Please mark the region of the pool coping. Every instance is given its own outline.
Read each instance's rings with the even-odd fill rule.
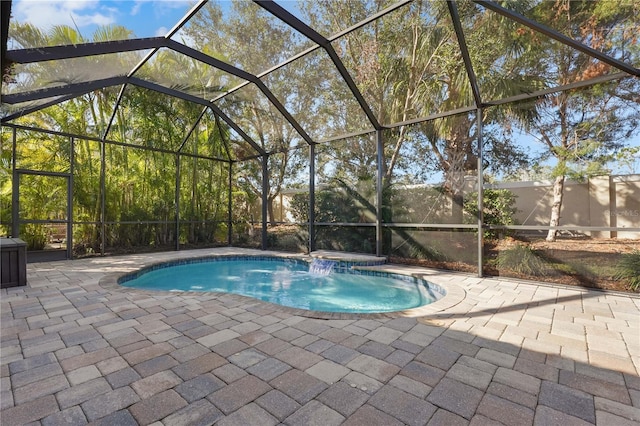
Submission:
[[[432,271],[418,267],[395,264],[384,264],[382,265],[354,266],[352,269],[408,276],[425,281],[431,285],[439,287],[445,292],[444,296],[428,305],[399,311],[379,313],[350,313],[315,311],[289,307],[234,293],[218,292],[207,292],[213,295],[232,295],[256,303],[266,304],[288,314],[317,319],[356,319],[369,318],[373,319],[382,318],[420,317],[434,314],[452,307],[460,303],[466,296],[465,289],[449,281],[438,281]],[[120,278],[142,270],[168,263],[192,260],[202,260],[214,258],[255,257],[266,257],[310,261],[313,257],[307,254],[301,254],[271,251],[249,250],[243,250],[236,253],[223,253],[209,252],[205,254],[194,254],[186,257],[178,256],[174,259],[144,262],[129,270],[109,273],[102,277],[98,284],[106,290],[139,294],[162,293],[173,295],[187,295],[202,294],[202,292],[186,291],[145,290],[122,286],[119,282]]]

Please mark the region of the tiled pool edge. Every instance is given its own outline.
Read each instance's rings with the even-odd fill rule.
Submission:
[[[341,262],[345,268],[349,262],[349,268],[353,267],[352,272],[369,272],[374,276],[380,273],[399,276],[422,280],[441,291],[445,292],[443,297],[427,305],[421,307],[400,311],[381,313],[347,313],[314,311],[288,307],[242,295],[220,292],[211,292],[210,294],[238,297],[254,304],[260,303],[274,307],[283,312],[298,316],[321,319],[345,319],[418,317],[437,313],[456,305],[465,298],[466,292],[460,287],[452,283],[436,283],[431,279],[427,279],[428,271],[419,268],[377,263],[373,265],[362,265],[361,261]],[[238,250],[232,253],[209,251],[205,254],[194,254],[175,259],[157,260],[141,264],[130,270],[110,273],[101,278],[98,283],[104,290],[142,294],[148,294],[153,291],[121,286],[119,282],[121,278],[129,275],[133,276],[137,273],[142,273],[159,268],[175,265],[210,261],[214,259],[252,258],[261,259],[289,259],[295,261],[310,261],[311,257],[305,254],[299,254],[270,251],[266,252],[255,250]],[[154,290],[153,293],[165,293],[169,295],[199,295],[203,293],[186,291],[182,292],[163,292]]]

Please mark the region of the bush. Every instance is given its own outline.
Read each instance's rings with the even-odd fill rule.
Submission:
[[[496,264],[500,268],[508,269],[519,274],[533,276],[545,276],[547,271],[545,263],[536,252],[536,251],[529,247],[524,245],[518,244],[511,248],[504,250],[499,253]]]
[[[48,234],[47,230],[43,225],[37,224],[26,224],[20,233],[20,238],[26,242],[27,246],[27,250],[43,250],[48,242]]]
[[[615,279],[620,280],[629,280],[630,288],[634,291],[638,291],[640,288],[640,250],[635,250],[629,253],[622,254],[620,259],[616,265]]]
[[[299,222],[309,222],[309,192],[303,193],[295,194],[291,197],[289,209],[294,219]],[[317,199],[317,193],[316,196]]]
[[[518,211],[515,206],[517,196],[507,189],[486,189],[483,193],[483,201],[484,205],[483,214],[483,223],[486,225],[512,225],[516,224],[514,216]],[[465,223],[477,223],[478,210],[477,201],[477,191],[468,195],[464,203],[465,217]],[[499,230],[487,230],[483,232],[485,238],[496,239],[501,235],[509,235],[509,231]]]

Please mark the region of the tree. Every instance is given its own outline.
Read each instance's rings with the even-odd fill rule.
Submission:
[[[415,1],[335,41],[334,45],[381,124],[392,124],[472,105],[474,101],[461,52],[446,3],[422,1]],[[396,127],[385,133],[384,168],[383,184],[386,189],[393,184],[397,170],[403,170],[413,174],[434,171],[442,172],[444,179],[443,187],[452,201],[451,223],[462,223],[462,192],[464,176],[477,170],[477,129],[475,115],[465,113],[423,123]],[[461,9],[472,57],[485,99],[497,99],[541,87],[539,81],[514,73],[508,73],[496,65],[513,63],[513,51],[519,47],[511,45],[510,30],[497,18],[480,12],[471,3]],[[329,34],[336,33],[385,7],[385,1],[326,2],[307,3],[306,11],[314,26]],[[485,137],[487,164],[496,169],[521,163],[525,156],[509,139]],[[356,144],[348,147],[347,158],[369,157],[376,150],[368,144]],[[488,109],[483,118],[487,123],[500,117]],[[367,156],[355,152],[363,148],[367,149]]]
[[[85,94],[18,119],[19,124],[77,134],[85,134],[101,138],[113,109],[117,91],[113,88],[106,88]],[[33,87],[53,86],[83,82],[88,78],[99,78],[129,67],[141,58],[137,52],[129,52],[118,55],[103,55],[65,60],[42,62],[31,66],[28,80],[21,79],[10,84],[20,90],[28,90]],[[100,197],[96,195],[99,187],[99,169],[96,169],[101,153],[89,140],[75,140],[74,186],[73,201],[75,221],[99,222],[101,214]],[[18,45],[26,48],[33,47],[75,44],[129,38],[133,33],[122,26],[108,26],[98,28],[90,39],[85,38],[76,30],[67,26],[55,26],[46,32],[32,25],[12,21],[12,37]],[[56,138],[35,133],[24,137],[20,144],[19,149],[31,150],[30,155],[36,158],[43,147]],[[93,226],[90,232],[84,231],[77,237],[85,245],[97,247],[100,238],[99,227]],[[56,155],[63,156],[68,168],[71,160],[69,146],[56,148]],[[33,138],[39,142],[32,146],[27,142]],[[44,164],[33,168],[43,170]]]
[[[547,96],[534,103],[537,113],[524,127],[545,149],[537,161],[555,160],[552,171],[553,183],[553,203],[551,208],[549,225],[554,228],[560,224],[565,178],[580,178],[609,173],[605,166],[624,146],[626,141],[636,132],[640,121],[640,99],[637,95],[640,85],[636,79],[632,78],[611,83],[592,86],[587,89],[559,92]],[[630,1],[616,1],[600,2],[558,0],[554,2],[541,2],[526,12],[539,22],[550,27],[559,29],[577,41],[632,64],[637,63],[638,57],[637,35],[632,28],[637,28],[638,4]],[[544,78],[548,86],[552,87],[602,76],[615,71],[611,66],[579,52],[573,48],[546,38],[535,32],[522,29],[519,34],[529,48],[523,58],[528,73]],[[555,241],[558,231],[552,228],[547,235],[547,241]]]
[[[280,22],[263,9],[251,2],[233,2],[228,8],[215,1],[210,1],[190,22],[184,32],[198,49],[215,46],[218,58],[251,73],[260,73],[295,53],[305,41],[291,28]],[[268,156],[269,168],[268,180],[262,183],[262,169],[258,161],[243,161],[238,168],[238,177],[243,180],[243,188],[252,191],[255,198],[260,199],[263,185],[267,187],[267,207],[269,222],[275,221],[274,201],[286,183],[290,184],[303,169],[306,162],[306,150],[293,148],[307,144],[256,85],[249,84],[217,101],[217,105],[228,115],[266,152],[274,154]],[[310,75],[321,73],[311,60],[303,65],[287,66],[264,77],[265,84],[277,97],[291,115],[301,121],[306,121],[304,127],[309,131],[319,124],[313,120],[314,93],[310,92],[296,92],[295,85],[302,79],[310,79]],[[258,153],[246,153],[243,147],[235,149],[234,158],[242,159]]]
[[[0,130],[0,235],[8,237],[11,233],[10,225],[11,221],[12,196],[11,198],[12,184],[12,132],[5,127]]]
[[[152,91],[128,86],[115,114],[107,139],[140,145],[141,150],[106,144],[105,220],[117,223],[107,226],[106,240],[111,244],[138,245],[167,244],[175,238],[173,222],[175,209],[175,156],[142,148],[158,148],[166,150],[177,150],[188,129],[192,127],[202,110],[201,106]],[[21,124],[78,134],[103,137],[112,114],[119,87],[113,87],[94,91],[19,119]],[[218,71],[186,56],[170,51],[162,50],[139,70],[140,77],[206,98],[220,92],[222,86]],[[129,70],[143,58],[141,52],[126,52],[115,55],[94,56],[69,60],[43,62],[34,66],[33,81],[15,82],[25,90],[32,84],[56,85],[75,83],[90,78],[115,75]],[[96,142],[76,138],[74,158],[74,220],[99,223],[101,219],[100,170],[101,148]],[[188,241],[195,241],[196,218],[215,219],[220,204],[227,205],[219,199],[226,185],[214,184],[221,176],[226,184],[226,174],[208,164],[193,164],[202,161],[190,156],[182,165],[193,173],[182,175],[182,181],[189,181],[190,191],[186,189],[183,205],[191,205],[186,217],[191,220]],[[70,27],[56,27],[44,32],[28,24],[14,23],[16,41],[23,46],[62,45],[129,38],[133,34],[123,27],[100,27],[88,41]],[[185,147],[185,153],[219,157],[222,150],[217,129],[210,132],[197,126]],[[99,226],[92,226],[92,233],[83,226],[73,228],[82,230],[76,241],[96,249],[101,238]],[[156,224],[123,224],[122,222],[152,221]],[[68,149],[65,153],[67,165],[70,160]],[[42,139],[40,151],[48,142]]]

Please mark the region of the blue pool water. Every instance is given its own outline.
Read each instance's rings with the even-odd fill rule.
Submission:
[[[310,310],[328,312],[373,313],[398,311],[422,306],[433,302],[436,297],[427,287],[424,281],[409,277],[397,276],[399,278],[333,272],[327,276],[309,273],[309,263],[275,258],[270,260],[238,259],[221,260],[213,258],[208,261],[199,260],[195,263],[164,265],[121,278],[120,285],[139,289],[173,291],[193,291],[234,293],[285,306]]]

